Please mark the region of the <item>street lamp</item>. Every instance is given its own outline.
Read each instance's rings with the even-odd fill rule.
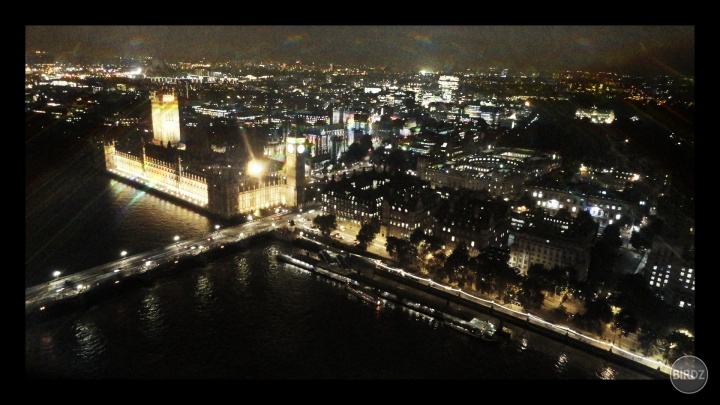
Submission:
[[[175,244],[176,246],[180,238],[177,234],[173,239],[174,239]]]
[[[251,176],[260,177],[261,177],[262,174],[264,170],[263,164],[258,161],[254,160],[248,164],[248,171]]]
[[[58,278],[61,274],[61,272],[57,270],[55,271],[53,271],[52,275],[54,278]]]
[[[125,250],[121,251],[120,256],[121,254],[121,258],[125,258],[126,254],[127,256],[127,251],[123,251]]]

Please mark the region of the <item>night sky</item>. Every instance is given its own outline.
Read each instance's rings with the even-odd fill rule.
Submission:
[[[349,65],[361,64],[413,70],[426,69],[449,72],[465,69],[494,67],[514,69],[529,73],[550,70],[614,71],[619,73],[695,75],[695,26],[689,25],[538,26],[521,25],[481,26],[427,25],[423,26],[391,25],[292,26],[162,25],[111,25],[77,26],[27,25],[26,30],[26,51],[43,50],[55,55],[95,58],[149,56],[169,62],[183,60],[192,62],[205,58],[210,61],[235,60],[275,61]]]

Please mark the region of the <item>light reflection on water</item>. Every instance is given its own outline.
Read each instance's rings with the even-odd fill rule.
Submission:
[[[197,304],[197,311],[200,313],[212,312],[214,309],[216,297],[213,290],[213,283],[206,275],[200,274],[196,280],[196,286],[194,290],[194,294]]]
[[[608,366],[603,368],[602,368],[599,373],[599,377],[604,380],[614,380],[616,372],[612,367]]]
[[[97,355],[101,355],[105,348],[105,340],[100,329],[92,322],[85,319],[78,319],[73,326],[75,332],[75,336],[78,346],[78,355],[86,359],[91,359]]]
[[[162,312],[160,299],[153,291],[149,291],[146,295],[140,308],[139,315],[139,319],[144,326],[141,330],[143,331],[146,337],[150,339],[156,337],[163,326],[164,318]]]
[[[566,353],[562,352],[561,352],[555,364],[555,368],[561,375],[566,369],[568,360],[567,355]]]
[[[85,318],[79,318],[73,323],[72,327],[75,337],[75,344],[72,348],[73,356],[78,365],[82,365],[82,372],[88,375],[98,374],[100,372],[101,360],[106,353],[108,343],[104,335],[104,331],[92,320]]]
[[[213,225],[212,221],[195,211],[177,205],[100,173],[88,172],[67,165],[48,177],[54,181],[36,181],[37,186],[26,198],[26,253],[25,257],[26,287],[39,284],[50,280],[52,271],[60,270],[66,275],[119,259],[120,252],[124,250],[130,255],[152,250],[171,241],[176,234],[181,240],[206,234]]]

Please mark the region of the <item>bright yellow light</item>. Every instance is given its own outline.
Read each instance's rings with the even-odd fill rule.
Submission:
[[[248,168],[248,172],[253,176],[259,176],[261,175],[263,171],[263,167],[261,163],[258,161],[254,160],[249,163]]]
[[[695,337],[694,336],[692,332],[686,329],[680,329],[676,331],[680,333],[681,333],[691,338]]]

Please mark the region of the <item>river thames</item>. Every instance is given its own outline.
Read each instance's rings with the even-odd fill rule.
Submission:
[[[292,250],[285,242],[267,241],[199,267],[157,277],[93,305],[46,316],[26,316],[25,334],[25,369],[27,378],[96,379],[349,379],[648,380],[644,375],[531,332],[516,328],[512,340],[495,346],[445,327],[436,320],[398,306],[374,307],[346,292],[343,285],[276,261],[275,254]],[[50,280],[54,270],[69,274],[120,258],[120,251],[137,254],[172,242],[174,236],[189,238],[212,232],[216,224],[210,218],[116,180],[80,159],[33,178],[26,185],[26,237],[25,288]]]

